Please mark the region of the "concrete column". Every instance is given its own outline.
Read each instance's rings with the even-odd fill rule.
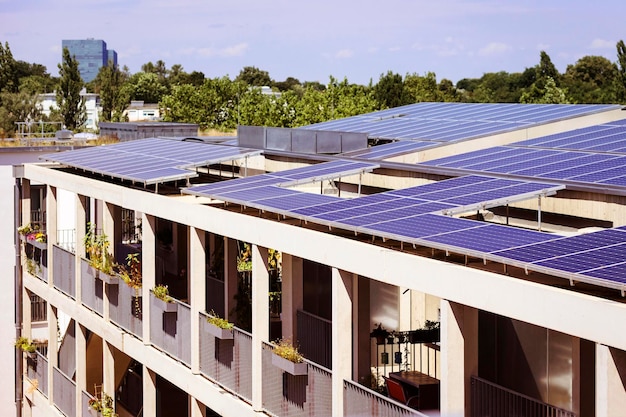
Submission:
[[[255,381],[252,388],[252,405],[254,410],[261,411],[263,407],[262,400],[262,356],[263,342],[269,341],[269,274],[267,260],[268,253],[267,248],[252,245],[252,336],[252,381]]]
[[[104,339],[102,340],[103,346],[102,345],[103,353],[103,384],[102,388],[103,392],[107,394],[113,398],[113,401],[115,401],[115,369],[114,346],[110,344]]]
[[[470,410],[471,390],[470,377],[478,373],[478,310],[473,308],[445,300],[441,300],[441,389],[440,393],[441,403],[441,417],[462,417]]]
[[[145,214],[142,214],[142,233],[143,237],[142,244],[142,331],[144,344],[150,345],[150,311],[149,307],[150,303],[150,291],[155,285],[155,271],[156,249],[156,239],[155,235],[156,229],[156,217]],[[155,415],[153,414],[145,414],[148,415]]]
[[[21,222],[17,227],[27,224],[31,222],[31,187],[30,180],[23,178],[21,182],[22,190],[21,209],[22,213]]]
[[[47,185],[46,198],[46,210],[47,214],[46,223],[47,232],[48,262],[48,284],[50,287],[54,287],[53,278],[54,257],[50,255],[53,253],[52,245],[57,242],[57,192],[56,188],[49,185]]]
[[[332,369],[332,414],[336,416],[343,415],[344,409],[344,380],[350,380],[352,377],[352,354],[353,350],[352,341],[352,306],[353,274],[333,268],[332,273]]]
[[[48,302],[47,307],[48,340],[48,351],[47,355],[48,365],[48,400],[49,404],[53,405],[53,395],[54,391],[53,386],[53,367],[58,366],[58,345],[57,322],[57,309]]]
[[[189,235],[190,237],[190,257],[189,274],[191,317],[191,369],[193,373],[200,374],[200,357],[200,345],[199,324],[200,317],[199,313],[206,311],[206,284],[205,243],[205,231],[191,227]],[[192,408],[195,401],[192,398]]]
[[[282,253],[282,292],[281,296],[282,308],[281,321],[282,319],[282,335],[295,341],[295,336],[297,332],[297,311],[303,309],[302,270],[303,262],[301,258],[293,256],[289,254]]]
[[[143,416],[157,416],[156,388],[156,373],[148,368],[144,365],[143,368],[142,382],[143,386]]]
[[[237,262],[238,249],[236,240],[224,237],[224,280],[225,288],[224,295],[225,299],[224,306],[224,314],[229,320],[233,321],[235,317],[231,317],[231,311],[234,315],[236,304],[234,297],[237,292],[238,279]]]
[[[103,223],[102,228],[110,243],[110,253],[114,255],[116,254],[116,246],[121,243],[122,233],[122,224],[121,207],[110,203],[105,202],[103,205]]]
[[[191,417],[206,417],[206,408],[204,404],[199,401],[199,400],[190,396],[189,398],[190,400],[190,413]]]
[[[75,233],[76,237],[75,250],[75,281],[76,303],[80,305],[82,298],[81,271],[81,258],[86,257],[85,250],[84,239],[86,232],[86,217],[87,199],[85,196],[77,194],[75,201],[75,226],[76,230]]]
[[[75,348],[76,372],[75,376],[76,390],[76,410],[82,410],[82,391],[87,391],[87,377],[86,373],[87,363],[86,355],[87,337],[86,335],[87,329],[75,321]]]
[[[616,417],[623,416],[626,409],[626,352],[600,344],[596,344],[596,396],[595,400],[596,408],[596,417]]]
[[[22,303],[22,336],[32,339],[32,315],[31,300],[30,298],[31,294],[23,285],[21,289],[23,302]]]

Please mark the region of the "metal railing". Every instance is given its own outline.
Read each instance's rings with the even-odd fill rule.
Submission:
[[[31,322],[38,322],[47,321],[47,304],[45,300],[36,294],[31,294],[30,297]]]
[[[142,304],[141,289],[135,289],[130,287],[120,280],[119,285],[109,286],[109,294],[110,306],[109,310],[110,316],[110,320],[124,329],[142,339]]]
[[[98,279],[96,279],[90,271],[90,267],[89,262],[85,259],[81,259],[81,273],[80,277],[81,281],[81,302],[86,306],[102,316],[103,312],[104,285],[102,281]]]
[[[165,312],[161,303],[151,292],[150,299],[150,339],[152,344],[179,360],[188,366],[191,366],[191,347],[189,343],[191,336],[191,311],[189,305],[177,300],[172,301],[177,305],[176,311],[172,312]]]
[[[76,229],[62,229],[57,231],[57,245],[62,248],[70,252],[75,253],[76,243]]]
[[[53,403],[65,416],[72,417],[76,415],[76,387],[74,381],[62,372],[57,367],[53,367]]]
[[[408,416],[416,416],[427,417],[426,415],[399,403],[391,399],[351,381],[344,380],[344,416],[348,417],[357,416],[374,416],[385,417]]]
[[[576,417],[576,413],[547,404],[517,392],[511,390],[475,376],[471,376],[471,417],[509,416],[510,417]]]
[[[212,324],[206,322],[207,314],[200,313],[199,321],[200,333],[200,370],[203,375],[225,387],[236,395],[251,402],[252,390],[252,376],[251,372],[252,366],[252,335],[238,328],[233,328],[233,339],[221,340],[216,338],[205,329]]]
[[[297,343],[302,354],[309,360],[329,369],[332,369],[332,334],[331,336],[332,325],[331,321],[301,310],[297,310]]]
[[[89,406],[89,402],[94,399],[95,399],[92,395],[85,391],[81,391],[81,404],[82,416],[84,417],[88,417],[94,415],[95,415],[95,411]]]
[[[54,286],[68,295],[75,298],[75,258],[74,254],[56,245],[53,245],[52,255],[54,259],[53,268],[53,277],[52,277]]]
[[[272,362],[273,346],[269,344],[264,344],[262,356],[263,388],[263,402],[265,411],[273,415],[287,416],[294,415],[332,415],[332,372],[306,359],[307,367],[306,375],[292,375],[275,366]]]
[[[34,357],[32,356],[27,359],[27,376],[32,382],[37,381],[37,388],[43,395],[48,396],[48,362],[45,356],[37,351],[34,353]]]
[[[46,212],[41,210],[30,210],[30,221],[31,227],[36,228],[38,232],[46,233]]]

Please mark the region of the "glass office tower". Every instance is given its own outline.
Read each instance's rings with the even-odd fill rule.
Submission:
[[[101,67],[106,66],[109,60],[115,65],[117,65],[117,53],[113,50],[108,50],[106,43],[102,40],[88,39],[82,40],[62,40],[62,47],[68,49],[71,55],[77,59],[81,76],[84,82],[89,82],[95,79]]]

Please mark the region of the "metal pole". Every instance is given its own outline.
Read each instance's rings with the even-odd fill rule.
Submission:
[[[541,195],[539,195],[538,198],[538,230],[541,231],[541,220],[542,222],[541,215]]]
[[[21,186],[20,179],[16,178],[14,190],[14,229],[13,227],[15,258],[14,272],[15,310],[15,329],[16,341],[22,334],[22,305],[23,301],[22,296],[22,281],[20,251],[20,242],[17,234],[17,230],[21,217]],[[23,372],[23,363],[22,352],[19,348],[14,350],[15,366],[15,395],[16,417],[22,417],[23,382],[22,378]]]

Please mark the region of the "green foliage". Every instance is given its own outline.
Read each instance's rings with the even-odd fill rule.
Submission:
[[[168,89],[162,80],[160,80],[158,75],[152,72],[140,72],[132,75],[130,78],[124,85],[121,94],[130,101],[131,100],[142,100],[146,103],[159,103],[162,97],[168,93]]]
[[[615,89],[615,82],[619,77],[618,66],[602,56],[585,56],[577,61],[574,65],[568,65],[563,81],[563,84],[568,90],[572,102],[580,104],[585,103],[614,103],[617,99],[617,95]]]
[[[155,286],[152,291],[156,298],[169,303],[174,301],[172,297],[169,294],[168,286],[166,285],[158,284],[160,285]]]
[[[23,336],[21,336],[15,340],[14,345],[17,348],[25,352],[32,353],[36,352],[36,347],[32,342],[31,340]]]
[[[219,328],[229,330],[233,328],[234,324],[225,319],[220,317],[212,310],[211,310],[207,318],[207,322]]]
[[[96,398],[90,399],[89,403],[89,407],[103,416],[101,417],[118,417],[118,414],[114,412],[113,403],[113,399],[107,394],[103,392],[101,395],[101,398]]]
[[[288,339],[280,339],[275,342],[273,353],[283,358],[295,363],[301,363],[304,359],[296,346]]]
[[[118,67],[109,62],[109,65],[102,67],[94,81],[95,88],[95,92],[99,93],[102,107],[101,120],[104,121],[121,120],[123,112],[130,102],[129,90],[121,88],[129,77],[127,73],[122,72]]]
[[[249,86],[254,86],[259,87],[272,85],[272,81],[267,71],[260,70],[259,68],[252,66],[246,66],[241,70],[239,74],[235,79],[235,81],[240,81],[244,83]]]
[[[118,265],[118,274],[126,284],[132,288],[137,290],[142,287],[142,273],[141,262],[139,259],[139,253],[132,254],[128,254],[126,258],[126,265]]]
[[[13,56],[7,41],[4,46],[0,42],[0,92],[15,93],[18,91],[19,84],[17,68],[17,63],[13,57]],[[0,104],[2,104],[1,99]]]
[[[618,74],[616,78],[616,85],[615,89],[616,91],[616,98],[619,103],[626,103],[626,46],[623,40],[621,40],[616,44],[617,52],[617,68]]]
[[[62,63],[58,65],[60,79],[56,94],[56,99],[64,125],[70,130],[74,130],[82,126],[86,120],[86,112],[84,99],[79,95],[84,85],[78,67],[78,61],[70,55],[69,49],[63,48],[63,58]]]
[[[87,232],[83,240],[85,246],[85,250],[90,264],[93,268],[97,269],[109,275],[113,275],[116,264],[111,253],[109,251],[110,244],[106,235],[102,233],[97,233],[94,224],[90,223],[88,225]]]
[[[43,118],[40,107],[38,103],[37,96],[24,91],[14,93],[8,92],[0,92],[0,103],[3,103],[0,107],[0,135],[5,136],[14,137],[16,132],[16,122],[37,121]]]

